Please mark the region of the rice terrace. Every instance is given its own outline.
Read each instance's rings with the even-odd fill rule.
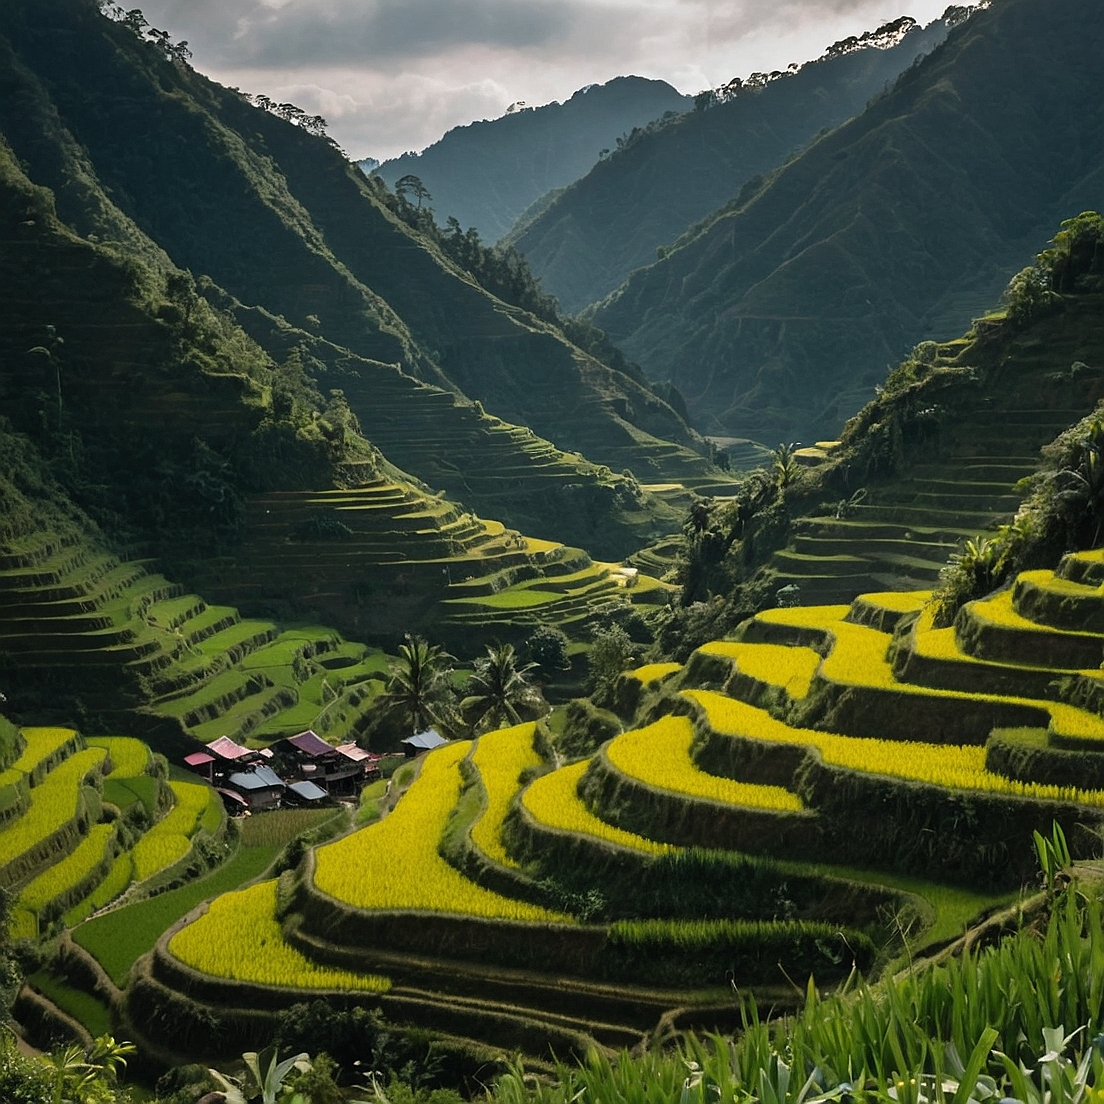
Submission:
[[[472,10],[319,3],[119,6],[107,0],[8,0],[0,17],[0,1104],[827,1104],[1091,1104],[1104,1090],[1104,115],[1104,14],[1092,0],[989,0],[874,19],[872,5],[742,5],[747,34],[710,19],[704,55],[686,4],[609,11],[595,0],[543,10],[543,30],[497,0]],[[742,76],[682,91],[665,78],[714,70],[720,58]]]

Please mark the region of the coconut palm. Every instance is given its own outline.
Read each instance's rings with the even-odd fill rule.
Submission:
[[[476,731],[486,731],[521,723],[525,714],[531,715],[543,705],[539,694],[529,682],[528,673],[538,665],[531,663],[520,664],[512,643],[487,647],[485,656],[475,661],[473,674],[468,684],[469,695],[461,702],[461,711]]]
[[[439,727],[446,724],[453,696],[451,677],[455,659],[440,646],[430,644],[420,637],[407,634],[405,642],[398,647],[399,656],[391,664],[391,676],[386,688],[386,696],[390,703],[406,716],[411,732],[416,733],[432,726]]]

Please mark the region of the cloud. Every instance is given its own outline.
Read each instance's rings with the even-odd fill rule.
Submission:
[[[295,103],[330,120],[330,133],[354,156],[388,157],[432,143],[450,127],[500,115],[510,103],[520,99],[532,105],[566,99],[579,87],[629,73],[666,80],[689,93],[753,71],[776,69],[817,56],[834,40],[872,28],[905,12],[924,22],[940,15],[948,0],[779,0],[146,0],[142,7],[153,24],[189,41],[197,68],[226,83]]]

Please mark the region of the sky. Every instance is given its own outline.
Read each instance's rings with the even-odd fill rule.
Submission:
[[[141,7],[150,24],[190,43],[194,67],[221,83],[295,104],[328,120],[330,135],[354,158],[388,159],[408,150],[420,151],[455,126],[502,115],[509,105],[520,101],[532,106],[565,99],[582,86],[630,74],[665,80],[690,95],[755,71],[769,71],[814,58],[833,42],[905,14],[925,24],[940,15],[950,0],[145,0]]]

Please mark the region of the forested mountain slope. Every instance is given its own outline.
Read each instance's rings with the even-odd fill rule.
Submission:
[[[539,201],[531,218],[522,217],[506,239],[525,255],[545,290],[557,296],[563,308],[574,313],[616,289],[633,269],[652,263],[659,247],[669,245],[693,224],[732,199],[759,174],[768,173],[826,128],[835,127],[860,111],[919,56],[933,49],[946,35],[947,24],[940,20],[923,29],[883,34],[884,47],[838,44],[821,58],[759,86],[750,81],[736,90],[699,98],[700,108],[648,128],[550,200]]]
[[[734,202],[667,258],[637,272],[593,316],[654,379],[671,379],[686,397],[693,418],[709,431],[776,439],[830,437],[841,420],[860,406],[886,370],[919,339],[951,337],[997,297],[1009,276],[1046,242],[1056,224],[1104,200],[1104,104],[1099,97],[1104,11],[1090,0],[1001,0],[953,30],[942,47],[907,72],[893,91],[779,171],[757,195]]]
[[[2,111],[5,134],[36,180],[60,193],[61,213],[78,231],[119,239],[117,221],[99,226],[94,204],[74,188],[72,175],[43,136],[47,119],[84,158],[87,174],[133,224],[178,266],[209,277],[243,304],[258,306],[367,360],[399,365],[407,373],[482,401],[492,413],[530,426],[565,449],[597,449],[593,459],[621,468],[669,456],[672,447],[652,434],[701,448],[676,413],[639,381],[597,361],[569,343],[557,329],[489,296],[432,244],[392,215],[371,182],[324,140],[200,76],[120,23],[103,18],[90,0],[50,0],[46,6],[16,0],[0,13],[9,88]]]
[[[210,595],[251,615],[336,626],[379,639],[442,626],[456,610],[445,602],[566,574],[588,583],[587,597],[555,612],[558,592],[538,595],[541,619],[582,621],[616,595],[615,580],[580,550],[526,537],[473,515],[397,469],[366,439],[339,388],[323,397],[297,349],[276,362],[135,227],[104,194],[69,134],[42,130],[41,162],[61,180],[57,192],[31,182],[5,142],[0,143],[0,280],[7,291],[0,301],[1,435],[12,432],[26,444],[0,449],[27,489],[4,498],[0,536],[0,650],[17,664],[42,662],[55,672],[58,694],[91,668],[98,686],[103,668],[143,662],[153,644],[144,618],[150,603],[182,596],[177,582],[201,591],[170,617],[169,642]],[[647,527],[647,501],[633,481],[565,460],[554,464],[547,490],[572,482],[592,491],[594,516],[611,522],[623,508]],[[99,227],[84,239],[58,217],[58,206]],[[119,553],[156,556],[158,567],[118,563]],[[270,641],[278,631],[254,626],[239,630]],[[89,514],[100,526],[97,534],[84,522],[62,523]],[[509,433],[497,461],[512,453]],[[449,400],[452,392],[425,388]]]
[[[374,171],[391,185],[406,174],[416,174],[433,195],[432,204],[441,223],[454,216],[464,228],[475,226],[486,239],[494,240],[504,235],[516,219],[535,199],[584,175],[602,153],[635,128],[643,127],[668,112],[685,112],[692,101],[665,82],[630,76],[580,89],[567,101],[514,111],[502,117],[455,128],[421,153],[408,153],[385,162]]]

